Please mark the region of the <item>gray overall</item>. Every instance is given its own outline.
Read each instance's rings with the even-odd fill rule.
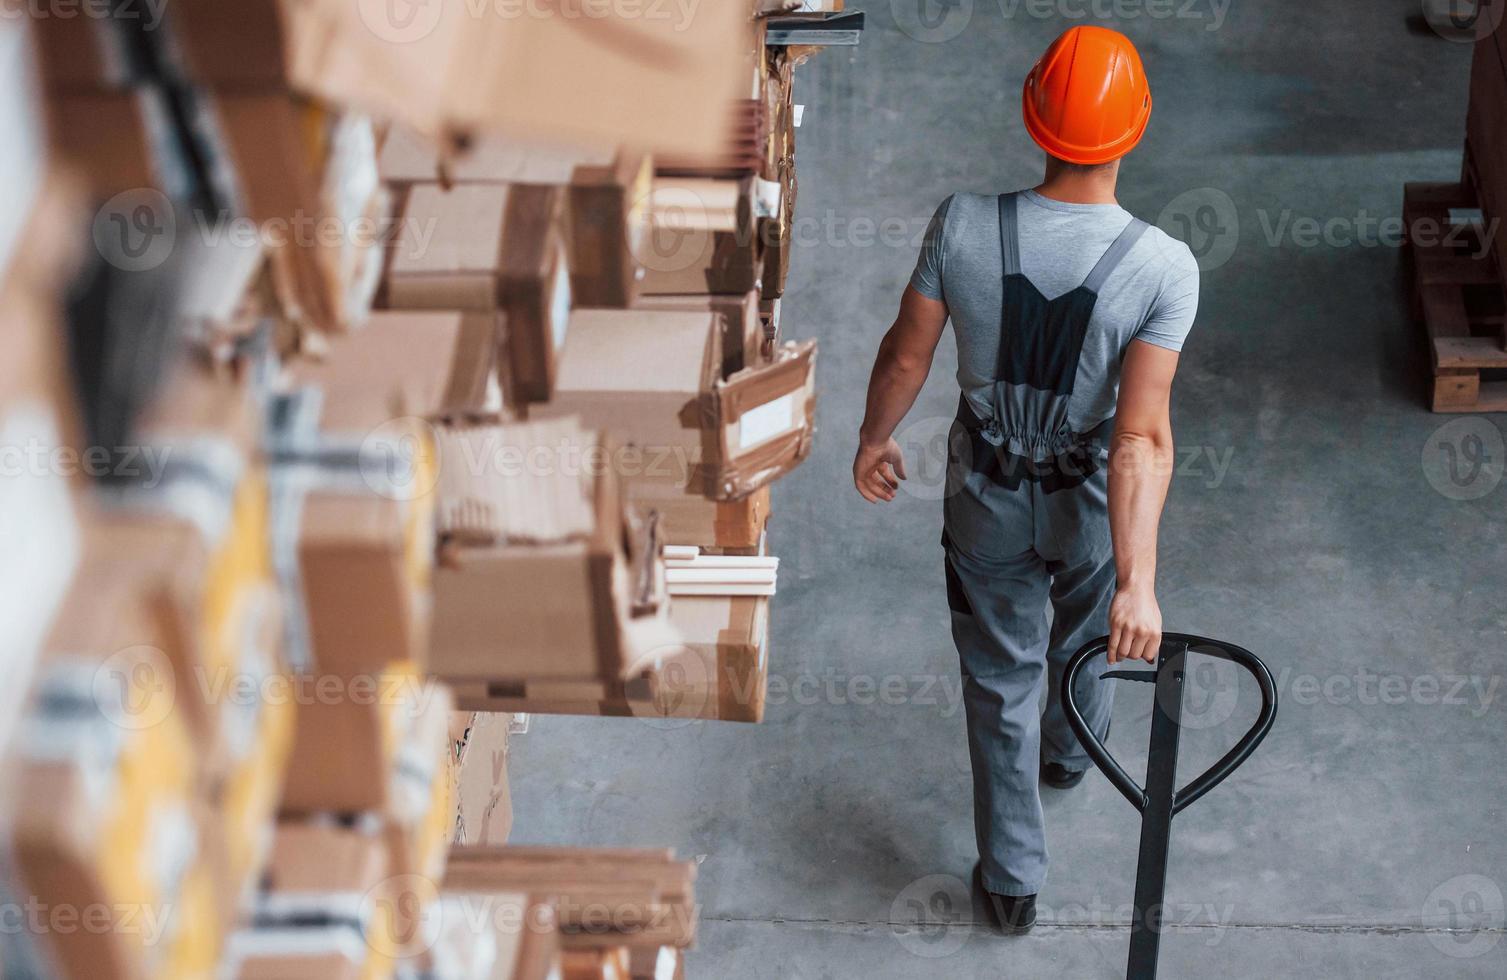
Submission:
[[[1132,219],[1080,286],[1050,301],[1021,273],[1014,194],[999,197],[999,219],[1004,278],[998,361],[993,385],[975,401],[992,406],[992,417],[982,418],[962,396],[951,434],[943,538],[948,604],[962,671],[974,786],[975,828],[986,889],[1004,895],[1036,894],[1046,878],[1047,857],[1038,784],[1040,760],[1084,770],[1090,764],[1063,716],[1057,691],[1066,659],[1082,644],[1105,633],[1115,580],[1104,467],[1113,418],[1076,433],[1068,424],[1068,407],[1082,346],[1100,287],[1148,226]],[[1084,678],[1079,702],[1090,725],[1102,738],[1110,716],[1113,683]],[[1043,677],[1049,685],[1045,713],[1040,708]]]

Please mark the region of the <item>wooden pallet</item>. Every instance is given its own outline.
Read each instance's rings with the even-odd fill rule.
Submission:
[[[1450,211],[1478,208],[1476,197],[1467,183],[1410,183],[1405,186],[1403,214],[1412,269],[1412,306],[1414,317],[1424,326],[1430,346],[1433,378],[1432,409],[1436,412],[1507,412],[1507,346],[1504,342],[1504,296],[1500,272],[1478,225],[1450,225]]]

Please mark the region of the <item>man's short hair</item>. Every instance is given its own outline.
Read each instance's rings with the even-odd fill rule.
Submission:
[[[1083,164],[1066,161],[1055,156],[1051,158],[1065,171],[1081,174],[1089,174],[1112,166],[1118,161],[1112,161],[1100,164]]]

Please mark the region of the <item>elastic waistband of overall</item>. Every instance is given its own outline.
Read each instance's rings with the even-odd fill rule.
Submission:
[[[1107,448],[1114,431],[1114,416],[1110,416],[1084,432],[1074,434],[1072,438],[1072,448]],[[978,416],[965,394],[960,392],[956,419],[969,433],[979,433],[988,423]]]

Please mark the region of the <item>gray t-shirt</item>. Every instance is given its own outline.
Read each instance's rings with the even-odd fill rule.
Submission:
[[[1199,273],[1188,246],[1151,226],[1120,262],[1100,290],[1081,353],[1067,415],[1074,431],[1085,432],[1114,414],[1123,355],[1132,339],[1179,351],[1194,322],[1198,303]],[[959,192],[942,202],[935,214],[910,283],[920,294],[947,304],[958,347],[958,382],[981,417],[990,410],[984,392],[993,386],[1000,341],[1000,311],[1003,280],[997,197]],[[1020,193],[1017,206],[1021,271],[1049,300],[1081,285],[1101,256],[1132,219],[1119,205],[1067,204],[1027,190]]]

